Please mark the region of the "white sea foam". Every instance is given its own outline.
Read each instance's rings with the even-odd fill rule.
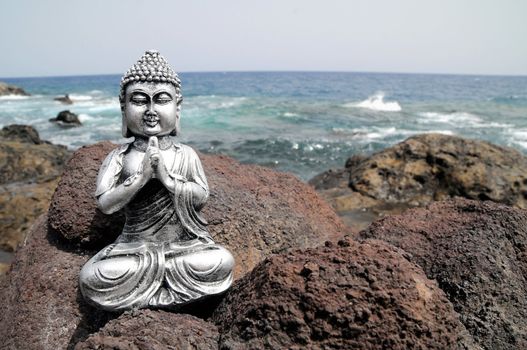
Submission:
[[[15,95],[2,95],[4,96],[0,96],[0,100],[22,100],[27,99],[31,96]]]
[[[372,110],[390,112],[397,112],[402,110],[400,104],[396,101],[384,101],[385,96],[384,92],[380,91],[369,97],[365,100],[360,102],[348,103],[344,104],[344,107],[364,108]]]
[[[527,129],[524,129],[521,128],[517,129],[508,129],[507,132],[509,134],[516,140],[527,141]]]
[[[428,131],[411,132],[414,134],[424,133],[425,134],[430,134],[434,133],[448,135],[455,135],[455,133],[453,131],[449,130],[426,130]]]
[[[482,119],[478,116],[474,114],[466,112],[453,112],[449,113],[431,112],[424,112],[418,114],[425,119],[420,119],[419,122],[428,123],[434,122],[441,123],[457,124],[461,122],[470,123],[481,123]]]
[[[396,134],[399,131],[394,127],[383,128],[375,127],[371,129],[361,128],[355,128],[350,130],[352,137],[355,138],[366,141],[369,141],[379,139]]]
[[[93,97],[89,95],[71,94],[69,96],[72,101],[85,101],[92,100],[93,98]]]
[[[283,116],[286,117],[293,117],[298,116],[298,114],[291,112],[287,112],[283,113]]]
[[[88,114],[87,114],[82,113],[78,115],[78,119],[83,123],[89,120],[91,120],[95,119],[94,117]]]

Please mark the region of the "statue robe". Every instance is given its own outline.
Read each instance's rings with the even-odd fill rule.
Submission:
[[[115,311],[151,306],[158,307],[176,307],[226,290],[232,282],[232,270],[234,262],[231,254],[224,248],[215,244],[206,229],[206,222],[198,213],[205,203],[209,193],[207,182],[200,160],[192,148],[179,144],[173,144],[175,155],[173,165],[168,170],[171,178],[186,177],[187,182],[175,181],[174,192],[169,191],[158,179],[151,179],[132,199],[124,208],[126,222],[123,231],[114,244],[105,248],[88,261],[81,271],[80,278],[81,291],[88,301],[103,309]],[[112,151],[105,160],[99,172],[97,183],[96,198],[118,185],[134,181],[135,171],[127,170],[123,165],[124,157],[130,145],[126,144]]]

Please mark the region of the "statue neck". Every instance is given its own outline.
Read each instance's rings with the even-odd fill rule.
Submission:
[[[145,152],[148,146],[148,138],[145,137],[135,136],[135,139],[132,144],[134,148],[142,152]],[[171,147],[174,143],[172,138],[169,134],[165,136],[160,136],[158,137],[159,147],[161,150],[165,150]]]

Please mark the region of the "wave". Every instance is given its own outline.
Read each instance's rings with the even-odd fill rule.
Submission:
[[[93,98],[92,96],[88,95],[73,94],[69,94],[70,99],[73,101],[85,101],[92,100]]]
[[[284,112],[282,115],[285,117],[295,117],[299,115],[297,113],[289,112]]]
[[[0,100],[22,100],[30,98],[32,96],[14,95],[2,95],[4,96],[0,96]]]
[[[82,113],[78,115],[78,118],[81,123],[85,123],[86,121],[96,119],[92,116],[88,114]]]
[[[247,97],[230,97],[226,96],[206,95],[196,96],[188,99],[185,109],[202,108],[210,110],[219,109],[228,109],[239,106],[243,104],[247,101]]]
[[[456,124],[460,122],[479,123],[483,121],[480,117],[474,114],[466,112],[457,112],[452,112],[445,113],[435,112],[428,112],[418,113],[418,115],[424,118],[418,121],[427,123],[434,122],[443,123]]]
[[[350,137],[356,140],[369,142],[370,141],[376,141],[395,136],[400,137],[408,137],[419,134],[437,133],[447,135],[454,135],[455,133],[450,130],[425,130],[427,131],[416,130],[398,129],[395,127],[375,127],[371,128],[352,128],[354,129],[336,128],[331,129],[334,135]]]
[[[400,104],[396,101],[384,102],[385,92],[380,91],[369,97],[365,100],[360,102],[354,103],[350,103],[344,104],[344,107],[364,108],[367,109],[378,111],[393,112],[397,112],[402,110]]]

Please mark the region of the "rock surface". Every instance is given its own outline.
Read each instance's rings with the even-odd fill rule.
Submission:
[[[158,350],[173,349],[194,349],[199,350],[218,349],[219,334],[217,328],[213,324],[189,315],[172,313],[163,311],[141,310],[141,311],[125,313],[118,318],[110,321],[98,332],[92,335],[86,340],[76,345],[74,350],[116,349]]]
[[[59,112],[56,118],[53,118],[49,120],[49,121],[58,123],[60,126],[64,126],[68,127],[73,126],[78,126],[82,125],[81,121],[79,120],[78,115],[68,110],[64,110],[64,111]]]
[[[74,103],[73,102],[67,93],[66,95],[54,98],[54,100],[60,102],[64,104],[70,105]]]
[[[48,218],[44,214],[36,221],[25,245],[18,250],[12,269],[0,283],[0,337],[3,341],[3,349],[53,350],[63,349],[259,349],[268,344],[270,348],[313,349],[325,348],[334,349],[354,347],[378,349],[385,348],[398,349],[415,348],[438,349],[473,348],[470,337],[458,320],[443,292],[415,265],[407,261],[400,251],[380,241],[371,241],[361,244],[348,240],[316,248],[294,251],[273,256],[256,267],[254,271],[237,281],[208,323],[193,316],[147,310],[119,315],[103,312],[86,305],[78,290],[78,274],[81,267],[95,251],[75,248],[47,226]]]
[[[36,130],[30,126],[18,125],[11,125],[3,128],[0,133],[0,250],[11,252],[15,250],[19,242],[23,240],[25,232],[36,218],[48,209],[49,202],[58,182],[63,167],[70,153],[64,146],[54,145],[41,140]]]
[[[59,349],[67,349],[103,326],[111,315],[96,310],[85,304],[78,290],[78,276],[81,266],[89,259],[90,252],[73,250],[68,246],[63,245],[56,235],[48,231],[47,216],[43,215],[37,219],[27,238],[27,243],[19,248],[14,261],[4,280],[0,282],[0,337],[3,343],[2,349],[54,350]]]
[[[356,157],[349,159],[346,168],[324,173],[309,181],[332,205],[349,222],[355,221],[363,227],[378,216],[387,213],[399,213],[410,207],[422,206],[433,201],[459,196],[471,199],[489,200],[527,209],[527,157],[512,148],[500,147],[487,142],[439,134],[424,134],[412,137],[394,146],[368,157]]]
[[[235,277],[239,277],[249,271],[269,254],[278,253],[290,248],[303,247],[313,247],[321,244],[325,241],[341,237],[347,230],[333,210],[316,193],[311,187],[304,184],[292,175],[283,174],[257,166],[242,165],[228,157],[200,155],[208,180],[211,193],[202,215],[209,221],[209,229],[216,242],[225,246],[233,253],[236,260]],[[49,218],[50,226],[67,239],[76,243],[85,243],[99,249],[115,239],[120,232],[123,223],[121,214],[107,216],[99,212],[93,196],[98,168],[106,156],[115,145],[108,143],[100,143],[95,145],[84,147],[76,152],[66,167],[60,183],[50,205]]]
[[[68,240],[77,243],[82,243],[89,247],[101,248],[114,241],[122,229],[124,222],[124,215],[120,212],[107,216],[97,209],[94,195],[96,187],[96,180],[99,169],[103,161],[110,151],[117,146],[109,142],[103,142],[89,146],[85,146],[76,151],[66,165],[63,175],[50,203],[49,212],[49,225]]]
[[[0,96],[9,95],[15,95],[28,96],[31,94],[29,94],[21,88],[16,86],[10,85],[3,82],[0,82]]]
[[[27,143],[38,144],[45,143],[45,141],[41,140],[39,135],[37,131],[32,126],[26,125],[13,124],[3,127],[0,131],[0,139],[6,141],[6,140],[22,142]]]
[[[444,294],[435,283],[427,279],[421,269],[406,260],[401,253],[391,246],[380,241],[369,241],[359,244],[350,240],[342,240],[338,245],[328,244],[324,247],[295,251],[271,257],[259,265],[249,274],[237,282],[212,317],[220,329],[220,348],[231,349],[450,349],[471,347],[471,340]]]
[[[411,260],[422,267],[430,279],[435,279],[446,294],[460,316],[461,321],[479,344],[486,349],[527,349],[527,300],[525,296],[527,289],[527,211],[490,202],[480,202],[458,198],[450,201],[434,203],[425,208],[413,209],[400,216],[391,216],[374,223],[366,230],[360,233],[361,239],[374,238],[384,240],[410,253]]]

